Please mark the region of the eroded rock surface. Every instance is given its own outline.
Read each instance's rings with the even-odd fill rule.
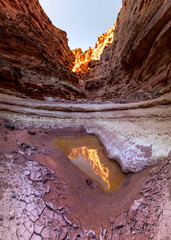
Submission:
[[[89,133],[98,135],[105,147],[108,155],[110,158],[114,158],[118,161],[125,172],[136,172],[148,166],[154,165],[158,158],[167,157],[171,149],[171,133],[170,129],[171,117],[171,95],[168,94],[157,99],[139,103],[123,104],[115,104],[111,103],[105,104],[77,103],[61,102],[55,103],[15,99],[2,95],[2,99],[0,96],[0,103],[1,117],[15,121],[37,125],[42,124],[54,126],[57,124],[59,126],[64,127],[68,126],[75,127],[83,125],[86,130]]]
[[[110,46],[110,48],[105,49],[100,58],[100,59],[91,70],[87,72],[85,88],[89,92],[88,96],[91,98],[97,97],[105,99],[108,98],[114,99],[118,102],[124,100],[126,103],[130,99],[133,101],[143,100],[143,98],[155,98],[167,92],[170,92],[171,77],[170,73],[171,63],[171,49],[169,44],[171,36],[171,24],[170,20],[171,10],[171,2],[168,0],[165,1],[155,0],[146,1],[142,0],[124,0],[119,14],[116,23],[113,43]],[[106,58],[106,54],[108,54],[109,58]]]
[[[73,68],[74,56],[69,48],[66,33],[58,28],[54,26],[41,7],[38,0],[30,1],[17,1],[19,0],[11,1],[1,0],[0,3],[0,78],[0,91],[3,92],[3,89],[8,89],[14,93],[20,92],[21,95],[25,95],[37,99],[44,99],[43,96],[54,95],[61,97],[65,99],[70,97],[70,95],[80,96],[79,90],[74,91],[74,86],[67,85],[67,83],[74,85],[78,85],[78,78],[69,70]],[[63,80],[65,84],[61,84]]]
[[[66,33],[61,30],[54,27],[37,0],[20,2],[16,0],[14,2],[1,0],[0,3],[1,35],[0,52],[1,57],[0,60],[1,92],[5,91],[8,95],[11,91],[17,96],[26,96],[42,100],[46,97],[52,96],[56,96],[60,98],[73,100],[85,98],[102,101],[109,99],[117,103],[136,102],[156,98],[170,91],[171,68],[170,61],[171,50],[170,47],[170,26],[171,4],[169,0],[162,1],[158,0],[152,0],[148,1],[140,0],[124,0],[119,14],[115,26],[99,37],[94,49],[89,48],[84,54],[81,49],[75,49],[72,53],[67,44]],[[80,74],[75,74],[70,70],[72,69]],[[63,81],[69,83],[64,85]],[[76,65],[73,68],[74,60]]]
[[[169,0],[162,1],[158,0],[123,0],[122,7],[117,20],[113,42],[105,33],[99,40],[93,57],[99,59],[92,60],[92,48],[83,54],[80,50],[76,50],[76,62],[83,61],[79,82],[77,75],[69,71],[73,66],[74,56],[68,47],[65,33],[54,27],[40,6],[38,0],[27,1],[8,1],[0,0],[0,93],[0,116],[7,120],[0,120],[0,179],[0,239],[4,240],[77,239],[120,239],[137,240],[150,239],[165,240],[170,238],[171,207],[170,188],[170,154],[171,138],[170,125],[171,121],[170,68],[170,26],[171,4]],[[59,129],[66,136],[73,131],[75,136],[78,127],[80,134],[90,133],[98,135],[105,147],[109,157],[118,160],[124,172],[139,172],[127,175],[123,184],[116,192],[110,193],[101,191],[97,182],[89,178],[72,165],[62,151],[53,147],[53,140],[59,133]],[[25,100],[20,97],[29,97],[48,101]],[[74,100],[87,97],[87,100]],[[105,42],[106,36],[108,40],[106,48]],[[110,102],[102,103],[110,98]],[[63,102],[61,98],[69,100]],[[104,52],[99,56],[100,51]]]
[[[81,48],[75,49],[72,50],[73,53],[75,57],[75,61],[73,69],[74,72],[80,73],[82,73],[78,75],[79,77],[84,79],[84,77],[83,73],[85,73],[90,70],[90,69],[96,65],[97,60],[100,60],[100,57],[104,50],[105,48],[105,58],[106,60],[109,59],[109,54],[108,54],[106,49],[108,49],[109,45],[112,43],[114,35],[115,24],[114,22],[114,26],[108,29],[107,32],[98,37],[97,42],[94,47],[94,49],[93,50],[90,46],[89,49],[84,52],[83,53]]]

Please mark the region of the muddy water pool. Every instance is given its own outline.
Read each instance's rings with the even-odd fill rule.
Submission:
[[[94,179],[100,183],[103,189],[109,191],[118,189],[123,181],[125,176],[120,167],[118,163],[114,160],[108,158],[105,152],[104,146],[101,143],[97,136],[87,135],[80,137],[59,137],[55,139],[55,145],[63,150],[65,154],[71,161],[74,164],[81,170]]]

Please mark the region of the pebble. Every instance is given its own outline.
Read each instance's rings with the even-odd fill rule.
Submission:
[[[49,101],[54,101],[54,98],[50,97],[47,97],[46,100]]]
[[[37,132],[29,130],[28,133],[28,134],[33,135],[37,134],[35,133]]]
[[[11,130],[15,130],[15,126],[10,124],[6,124],[4,125],[7,129]]]
[[[14,193],[12,193],[12,198],[16,198],[16,194]]]
[[[10,219],[13,219],[15,215],[15,211],[13,210],[12,209],[9,213]]]

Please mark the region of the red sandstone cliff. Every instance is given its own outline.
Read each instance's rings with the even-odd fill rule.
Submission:
[[[26,0],[22,1],[16,0],[11,1],[9,0],[0,0],[0,78],[1,76],[0,87],[12,88],[23,93],[24,91],[28,95],[38,98],[43,98],[42,94],[48,95],[48,94],[67,97],[76,89],[69,86],[68,87],[72,91],[68,91],[65,87],[66,83],[61,85],[61,81],[66,81],[72,84],[76,85],[78,81],[77,77],[69,70],[73,68],[74,56],[68,45],[68,40],[65,32],[55,27],[44,12],[40,5],[38,0]],[[79,90],[74,94],[79,96]],[[52,77],[56,78],[56,80],[50,78]],[[56,85],[54,88],[54,81]],[[36,94],[34,92],[36,88]]]
[[[84,93],[78,89],[78,76],[80,77],[81,89],[84,87],[87,98],[98,99],[102,100],[107,99],[117,102],[139,101],[151,98],[155,98],[171,90],[171,47],[170,43],[171,35],[171,4],[170,0],[123,0],[122,7],[117,19],[115,30],[113,29],[99,37],[94,50],[90,48],[84,53],[79,49],[73,50],[73,54],[69,49],[65,32],[53,26],[41,7],[38,0],[27,0],[23,1],[15,0],[0,0],[0,88],[0,92],[4,91],[1,88],[9,88],[34,98],[44,99],[44,96],[55,96],[67,99],[75,99],[84,97]],[[74,71],[79,72],[78,75],[70,71],[73,67],[75,57]]]
[[[96,42],[93,50],[90,46],[89,49],[84,52],[83,53],[81,48],[80,48],[72,50],[73,53],[75,57],[75,61],[73,69],[74,73],[75,72],[85,73],[90,70],[91,66],[96,60],[100,60],[100,57],[104,50],[106,48],[112,43],[114,34],[115,24],[114,22],[114,26],[108,29],[107,32],[98,37],[97,42],[97,44]]]
[[[170,43],[171,35],[171,0],[123,0],[122,7],[117,19],[113,43],[106,49],[105,49],[100,58],[100,61],[96,61],[96,65],[92,65],[92,69],[88,72],[84,78],[86,81],[85,87],[88,92],[88,96],[98,98],[96,97],[115,99],[131,98],[131,100],[141,100],[141,95],[145,94],[147,98],[153,98],[171,90],[171,47]]]

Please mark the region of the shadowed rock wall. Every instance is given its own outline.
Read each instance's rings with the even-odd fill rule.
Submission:
[[[85,87],[88,91],[90,96],[115,99],[116,98],[132,97],[132,100],[144,92],[149,95],[150,99],[170,91],[171,67],[171,49],[170,45],[171,33],[171,22],[170,18],[171,14],[171,2],[168,0],[123,0],[122,7],[117,19],[113,43],[106,49],[104,51],[99,62],[88,72],[85,78],[86,82]],[[106,54],[108,54],[109,58],[106,58]]]
[[[83,60],[82,72],[77,75],[70,70],[73,69],[74,63],[77,64],[80,59],[77,48],[75,53],[76,57],[76,62],[74,55],[68,47],[66,33],[59,29],[53,26],[41,7],[38,0],[27,0],[23,1],[15,0],[0,0],[0,92],[5,91],[1,89],[11,89],[31,97],[44,100],[44,96],[54,96],[66,99],[74,99],[84,98],[86,93],[87,99],[111,100],[117,103],[140,101],[156,98],[165,93],[170,92],[171,88],[171,49],[170,45],[171,33],[171,0],[123,0],[121,10],[117,18],[113,41],[108,41],[106,46],[102,40],[110,38],[113,31],[99,37],[95,50],[90,49],[85,54],[81,53],[81,61]],[[75,71],[80,71],[75,65]],[[99,60],[99,52],[102,53]],[[81,79],[79,84],[78,76]]]
[[[40,5],[38,0],[26,0],[22,1],[16,0],[11,1],[9,0],[0,0],[0,87],[13,89],[22,93],[26,93],[26,95],[41,99],[43,94],[47,95],[50,93],[45,89],[49,87],[41,85],[53,85],[53,87],[50,87],[52,95],[59,95],[66,98],[66,93],[62,94],[60,89],[54,89],[54,82],[58,86],[60,81],[65,81],[75,85],[78,83],[78,79],[70,69],[72,69],[74,61],[74,56],[69,47],[67,36],[65,32],[55,27],[45,13]],[[34,77],[35,81],[31,82],[33,77],[31,72],[34,72]],[[56,79],[52,81],[48,78],[54,77]],[[66,90],[68,96],[72,92]],[[33,94],[36,88],[37,93]]]

